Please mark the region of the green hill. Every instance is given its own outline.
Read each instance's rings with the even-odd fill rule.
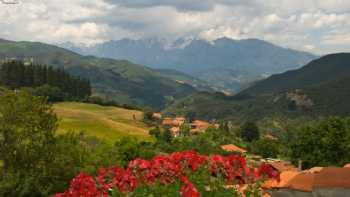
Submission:
[[[78,132],[83,131],[89,136],[93,136],[104,139],[108,141],[113,142],[123,136],[134,136],[141,139],[148,140],[152,138],[148,134],[149,127],[142,122],[143,116],[143,112],[134,110],[130,110],[114,107],[106,107],[93,104],[78,103],[72,102],[66,102],[62,103],[54,104],[54,110],[59,119],[59,132],[74,131]]]
[[[94,94],[103,96],[116,101],[122,104],[130,104],[145,105],[157,108],[161,108],[174,100],[182,97],[194,92],[195,90],[192,86],[171,80],[163,76],[157,71],[123,60],[116,60],[104,58],[98,58],[91,56],[83,56],[65,49],[51,45],[35,42],[16,42],[4,40],[0,40],[0,61],[4,61],[7,59],[14,59],[27,61],[34,60],[34,63],[44,64],[56,67],[63,68],[70,73],[90,80],[92,84]]]
[[[172,113],[183,114],[208,119],[261,119],[271,117],[285,117],[289,118],[312,117],[335,115],[350,115],[350,53],[339,53],[325,56],[308,64],[300,69],[291,71],[281,74],[272,76],[260,82],[235,96],[229,97],[221,94],[197,93],[180,100],[166,109],[165,113]]]
[[[241,92],[240,94],[249,94],[251,95],[268,94],[286,91],[296,89],[302,89],[321,86],[323,84],[338,80],[350,76],[350,53],[341,53],[335,54],[327,55],[321,58],[315,60],[311,62],[303,67],[299,69],[290,71],[280,74],[274,75]]]

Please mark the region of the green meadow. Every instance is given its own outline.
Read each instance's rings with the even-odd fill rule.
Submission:
[[[143,116],[143,112],[135,110],[131,110],[115,107],[108,107],[92,104],[69,102],[54,104],[54,110],[59,119],[59,126],[58,133],[63,133],[69,131],[79,132],[84,131],[89,136],[94,136],[112,142],[122,137],[129,136],[133,136],[143,140],[150,140],[151,138],[148,134],[149,127],[142,122]]]

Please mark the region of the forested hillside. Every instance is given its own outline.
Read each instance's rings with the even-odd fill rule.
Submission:
[[[91,94],[91,90],[90,83],[88,80],[77,77],[72,76],[63,70],[61,69],[55,69],[49,66],[38,65],[30,64],[26,65],[22,62],[16,61],[10,61],[0,65],[0,85],[7,87],[11,89],[17,89],[25,87],[39,88],[37,90],[43,89],[44,85],[51,86],[47,88],[57,92],[56,98],[60,96],[64,99],[83,99],[89,97]]]
[[[285,72],[285,73],[274,75],[241,92],[241,94],[247,94],[254,95],[274,93],[286,91],[288,90],[299,89],[318,87],[330,82],[339,80],[350,76],[350,53],[340,53],[338,54],[333,54],[327,55],[319,59],[313,61],[306,65],[300,69]],[[345,83],[344,86],[348,86]]]
[[[222,94],[197,93],[180,100],[175,104],[167,108],[166,113],[188,114],[192,116],[210,119],[217,118],[236,119],[240,120],[245,119],[261,119],[271,117],[285,117],[289,118],[314,117],[333,115],[340,115],[345,116],[350,114],[350,76],[350,53],[342,53],[324,56],[300,69],[269,77],[269,78],[260,82],[237,95],[229,97]]]
[[[63,69],[71,74],[88,79],[91,83],[93,95],[98,95],[110,100],[114,100],[121,104],[133,104],[150,106],[156,108],[161,108],[177,99],[194,92],[195,88],[187,84],[182,84],[164,77],[156,71],[124,60],[116,60],[104,58],[98,58],[91,56],[83,56],[65,49],[51,45],[35,42],[16,42],[4,40],[0,40],[0,60],[4,61],[9,59],[22,60],[26,62],[29,60],[33,60],[35,64],[49,65],[54,67]]]

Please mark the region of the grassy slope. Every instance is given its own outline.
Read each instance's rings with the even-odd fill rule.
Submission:
[[[134,136],[145,140],[151,139],[148,133],[149,128],[141,121],[143,117],[143,113],[139,111],[125,109],[114,107],[107,107],[91,104],[68,102],[56,104],[55,103],[54,108],[59,118],[59,132],[74,131],[85,131],[87,135],[94,136],[113,142],[123,136]],[[135,114],[136,120],[132,119]]]

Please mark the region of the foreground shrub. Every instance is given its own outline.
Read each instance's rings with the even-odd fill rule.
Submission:
[[[177,152],[167,155],[159,155],[150,160],[137,159],[130,162],[127,168],[114,167],[106,168],[101,168],[95,178],[84,173],[80,174],[71,181],[70,186],[64,193],[56,194],[56,197],[72,197],[83,196],[87,197],[102,196],[181,196],[186,197],[209,196],[239,196],[238,187],[249,184],[254,186],[248,187],[256,191],[244,191],[251,194],[260,192],[259,188],[253,185],[269,178],[278,178],[278,173],[270,166],[265,164],[255,167],[248,166],[244,157],[237,155],[222,156],[220,155],[207,156],[201,155],[193,151],[186,151],[184,152]]]
[[[289,143],[290,154],[289,155],[294,163],[298,163],[298,161],[303,161],[303,168],[309,168],[315,166],[342,166],[350,161],[350,153],[349,149],[350,139],[350,118],[333,117],[329,117],[329,118],[311,123],[301,127],[300,129],[296,129],[293,133],[293,137]]]

